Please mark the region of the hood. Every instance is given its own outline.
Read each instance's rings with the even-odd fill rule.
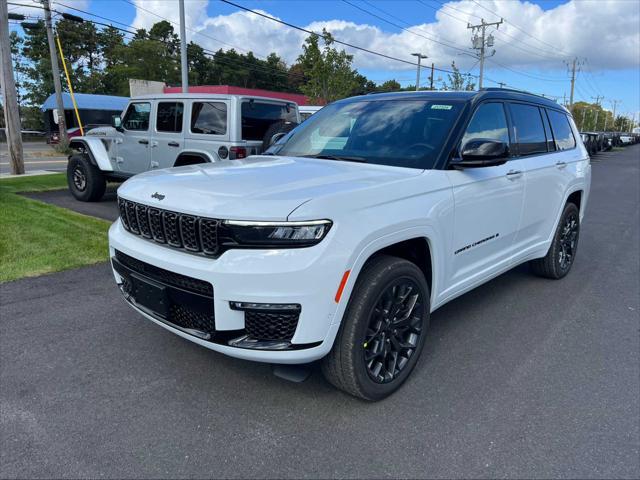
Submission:
[[[124,198],[160,208],[215,218],[246,220],[286,220],[289,214],[300,205],[314,198],[329,196],[350,191],[370,188],[420,175],[422,170],[328,160],[291,157],[265,156],[255,156],[242,160],[224,161],[208,164],[195,165],[147,172],[129,179],[118,190],[118,194]]]

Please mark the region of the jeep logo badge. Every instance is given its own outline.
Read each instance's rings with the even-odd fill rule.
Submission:
[[[152,197],[150,198],[154,198],[159,200],[160,201],[164,199],[165,197],[165,195],[160,194],[157,192],[156,192],[150,196]]]

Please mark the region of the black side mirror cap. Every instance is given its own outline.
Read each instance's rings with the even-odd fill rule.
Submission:
[[[472,168],[478,168],[505,164],[510,154],[509,147],[507,143],[489,139],[472,139],[465,144],[462,150],[461,158],[455,158],[450,161],[450,166],[457,169]]]

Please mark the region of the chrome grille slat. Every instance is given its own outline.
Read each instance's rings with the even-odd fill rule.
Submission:
[[[217,219],[200,217],[193,215],[166,210],[118,198],[118,204],[121,221],[124,228],[131,233],[147,239],[192,253],[198,253],[213,257],[219,253],[218,236],[218,227],[221,222]]]

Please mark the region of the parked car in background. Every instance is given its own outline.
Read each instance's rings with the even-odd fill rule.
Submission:
[[[430,313],[447,302],[523,262],[530,262],[534,273],[556,280],[568,274],[576,257],[581,223],[589,195],[592,166],[569,111],[547,98],[504,89],[487,89],[476,92],[404,92],[355,97],[330,104],[272,145],[265,154],[231,162],[219,162],[144,173],[125,182],[118,190],[120,217],[109,230],[110,255],[115,279],[126,301],[141,315],[185,339],[233,357],[262,362],[296,364],[322,359],[322,370],[329,382],[352,395],[368,400],[379,400],[396,391],[409,376],[421,355],[428,332]]]
[[[320,106],[299,106],[299,110],[301,119],[303,121],[307,119],[312,115],[319,111],[319,110],[324,107]]]
[[[598,151],[598,141],[597,134],[590,132],[580,132],[581,138],[587,150],[590,155],[596,155]]]
[[[171,167],[240,159],[260,153],[267,148],[276,134],[289,131],[299,124],[300,119],[297,105],[290,101],[250,96],[214,94],[161,94],[132,98],[121,117],[113,117],[113,126],[96,128],[87,132],[85,136],[72,138],[69,145],[76,152],[69,157],[67,172],[69,188],[76,199],[83,201],[95,201],[103,196],[107,181],[122,181],[136,174],[147,171]]]

